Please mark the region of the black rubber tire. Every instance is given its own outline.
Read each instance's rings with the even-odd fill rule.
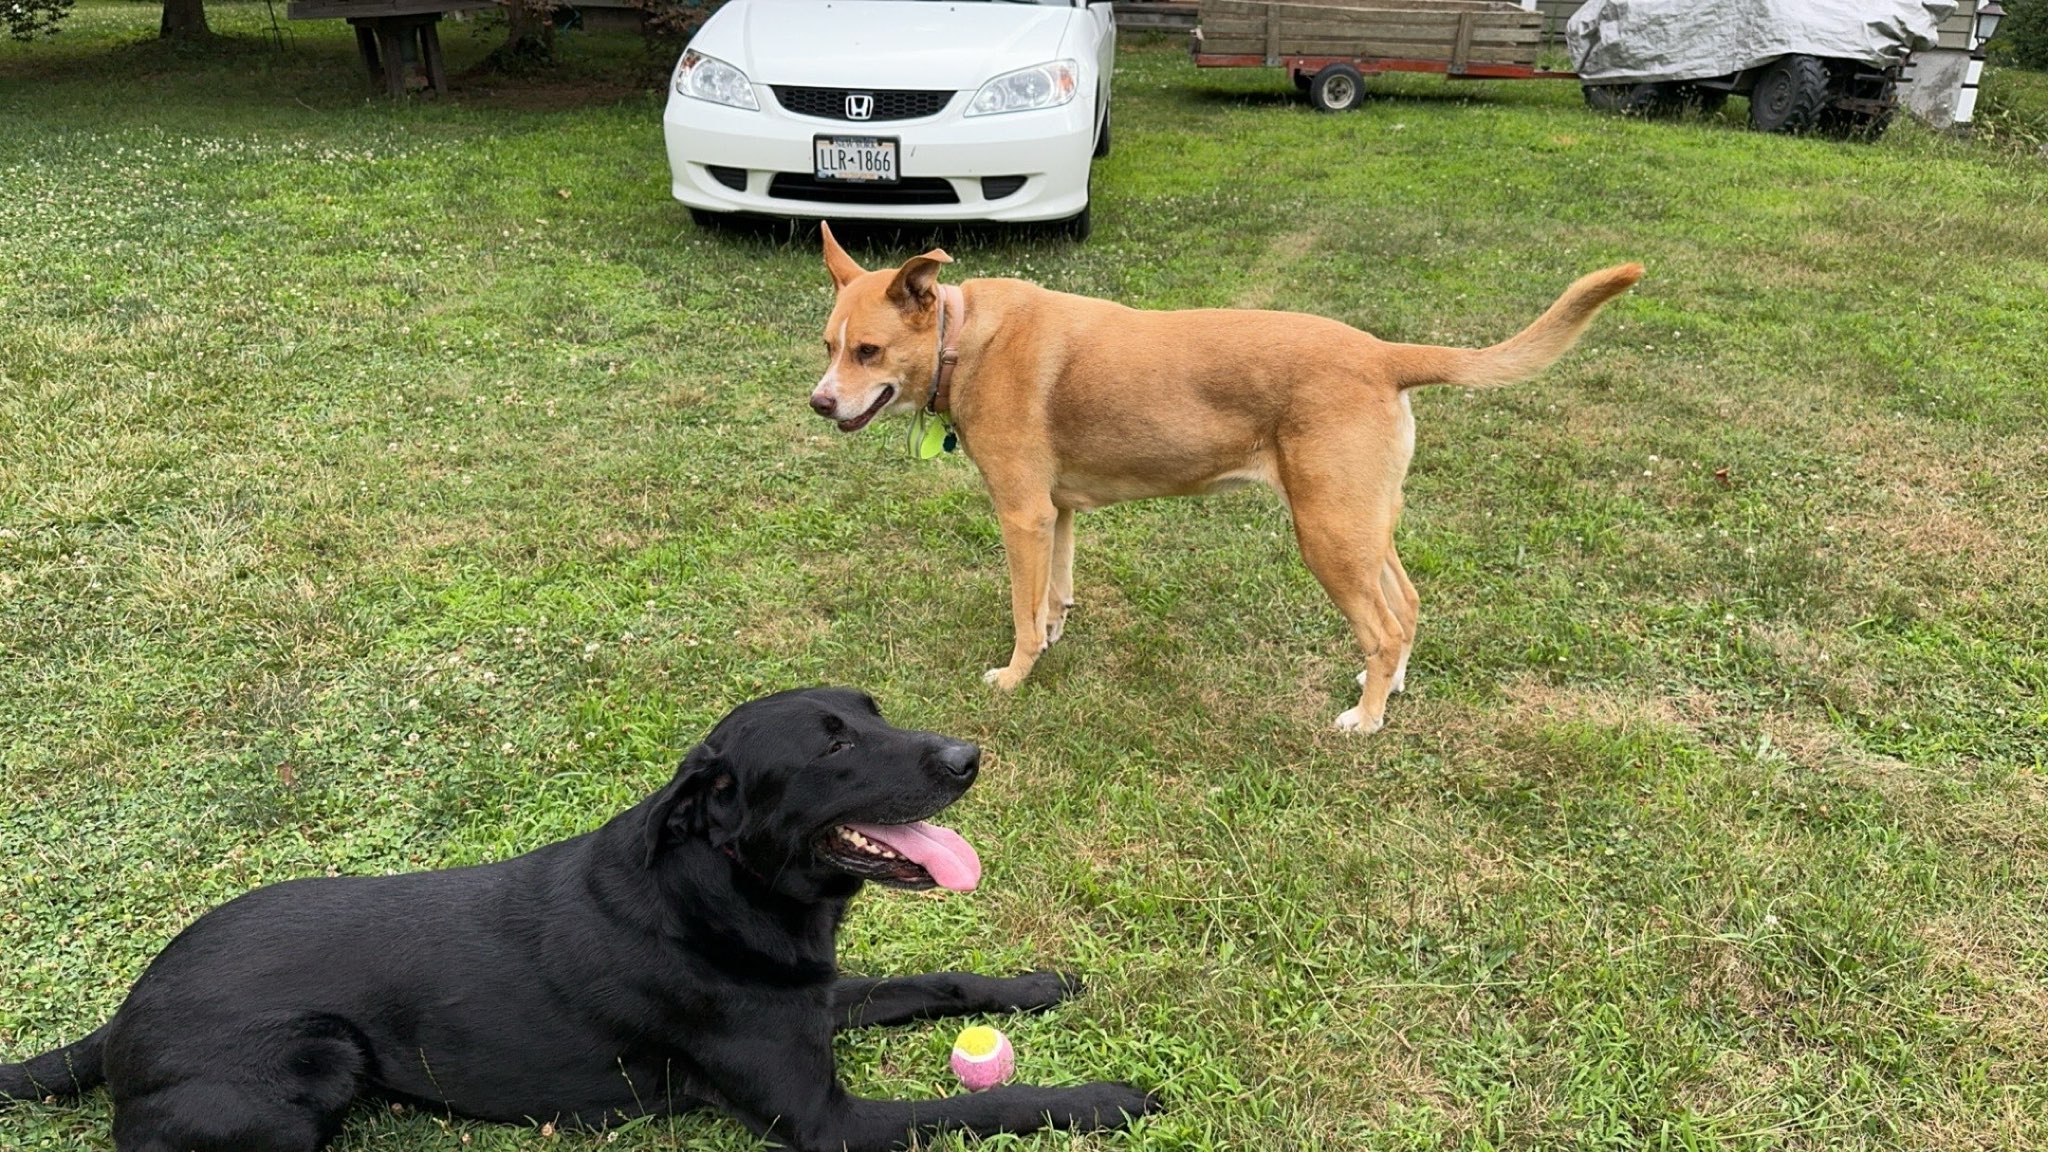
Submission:
[[[1760,131],[1783,133],[1802,133],[1818,127],[1828,98],[1828,78],[1826,69],[1818,58],[1802,55],[1789,55],[1766,65],[1757,76],[1750,93],[1749,119],[1752,127]]]
[[[1104,158],[1110,155],[1112,146],[1110,113],[1105,110],[1092,153],[1094,158]]]
[[[1362,104],[1365,95],[1364,78],[1358,69],[1349,64],[1333,63],[1318,71],[1310,82],[1308,93],[1311,104],[1320,111],[1333,113],[1354,110]]]
[[[1686,86],[1675,83],[1644,82],[1622,88],[1618,110],[1626,115],[1650,118],[1673,117],[1683,111],[1687,98]]]
[[[1896,112],[1890,110],[1875,114],[1846,111],[1830,107],[1822,113],[1818,127],[1823,134],[1843,139],[1870,141],[1881,137],[1893,119]]]
[[[1056,234],[1077,243],[1087,240],[1092,232],[1092,201],[1072,217],[1054,223],[1053,229]]]
[[[1596,111],[1608,113],[1617,113],[1621,111],[1623,97],[1631,89],[1627,85],[1606,85],[1582,84],[1582,92],[1587,106]]]

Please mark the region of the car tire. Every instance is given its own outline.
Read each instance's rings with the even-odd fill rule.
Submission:
[[[1782,133],[1802,133],[1818,127],[1827,101],[1828,81],[1826,69],[1818,58],[1804,55],[1790,55],[1764,66],[1751,87],[1749,117],[1751,126],[1760,131]]]
[[[1064,220],[1056,222],[1053,228],[1055,233],[1077,243],[1087,240],[1092,232],[1092,201],[1074,215]]]
[[[1109,112],[1105,110],[1092,155],[1096,158],[1104,158],[1109,156],[1111,152],[1111,124]]]
[[[1362,104],[1365,92],[1363,74],[1350,64],[1333,63],[1318,71],[1311,80],[1308,93],[1311,104],[1321,112],[1340,112],[1354,110]]]

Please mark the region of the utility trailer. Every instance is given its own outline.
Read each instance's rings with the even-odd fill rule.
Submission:
[[[1364,78],[1389,71],[1439,73],[1453,79],[1576,79],[1576,73],[1538,68],[1545,16],[1504,0],[1200,0],[1197,25],[1190,42],[1195,64],[1201,67],[1272,67],[1285,68],[1317,109],[1334,112],[1356,108],[1364,100]]]
[[[1815,131],[1872,138],[1883,132],[1899,104],[1898,90],[1909,54],[1938,46],[1940,25],[1955,11],[1955,0],[1588,0],[1566,22],[1567,42],[1589,105],[1596,109],[1642,115],[1676,114],[1689,106],[1715,112],[1734,94],[1748,97],[1750,125],[1763,132]]]

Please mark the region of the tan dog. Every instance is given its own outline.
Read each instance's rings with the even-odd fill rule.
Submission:
[[[1643,267],[1630,263],[1582,277],[1523,333],[1483,351],[1388,343],[1330,319],[1295,313],[1239,310],[1142,311],[1009,279],[975,279],[954,288],[936,282],[948,254],[935,249],[892,270],[866,272],[839,246],[826,226],[823,256],[839,292],[824,334],[829,366],[810,398],[813,409],[853,433],[882,413],[930,409],[947,414],[992,496],[1010,566],[1015,640],[1009,663],[984,677],[1002,689],[1015,689],[1062,630],[1071,605],[1075,512],[1140,498],[1204,494],[1258,481],[1277,488],[1291,512],[1303,558],[1349,622],[1366,656],[1359,703],[1335,719],[1341,729],[1371,732],[1382,726],[1387,696],[1402,689],[1420,601],[1394,550],[1393,535],[1415,439],[1407,388],[1430,384],[1486,386],[1526,381],[1569,350],[1603,304],[1638,282]]]

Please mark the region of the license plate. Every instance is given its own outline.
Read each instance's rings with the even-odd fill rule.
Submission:
[[[869,182],[893,183],[898,181],[898,140],[880,138],[819,136],[814,138],[815,154],[815,177],[820,181]]]

